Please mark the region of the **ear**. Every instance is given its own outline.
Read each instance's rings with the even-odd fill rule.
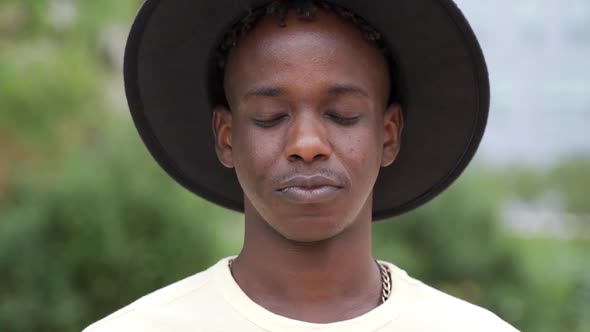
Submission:
[[[400,150],[401,138],[404,122],[401,107],[398,103],[393,103],[388,107],[384,113],[384,120],[383,124],[384,126],[383,147],[381,163],[381,167],[386,167],[392,164],[396,158]]]
[[[234,168],[232,152],[232,114],[225,106],[217,106],[213,109],[212,126],[216,153],[221,164],[228,168]]]

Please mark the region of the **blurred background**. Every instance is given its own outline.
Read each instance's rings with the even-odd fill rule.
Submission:
[[[222,257],[240,251],[243,227],[240,215],[209,204],[181,189],[159,169],[139,140],[127,110],[122,81],[122,57],[127,33],[141,0],[0,0],[0,331],[80,331],[83,327],[149,292],[208,267]],[[492,86],[492,106],[487,133],[475,161],[454,186],[429,204],[394,221],[377,223],[374,228],[374,252],[378,258],[391,260],[417,278],[454,295],[488,308],[523,331],[590,331],[590,133],[590,0],[459,0],[458,4],[469,18],[487,56]]]

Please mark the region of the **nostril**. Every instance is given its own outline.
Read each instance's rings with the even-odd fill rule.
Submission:
[[[331,154],[331,150],[330,147],[322,144],[323,145],[315,145],[301,146],[292,148],[291,152],[288,156],[289,161],[301,161],[306,163],[310,163],[316,161],[324,160],[328,159]]]
[[[311,162],[321,160],[325,160],[330,156],[326,154],[305,155],[293,154],[288,156],[288,160],[293,162],[296,161]]]
[[[289,161],[303,161],[303,157],[300,157],[302,156],[295,154],[293,154],[288,156]]]
[[[294,119],[292,126],[287,134],[286,139],[285,153],[289,161],[302,161],[307,163],[328,158],[332,154],[332,149],[329,142],[327,129],[323,127],[321,122],[311,116],[299,116]]]

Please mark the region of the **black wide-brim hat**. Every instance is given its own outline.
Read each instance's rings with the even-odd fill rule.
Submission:
[[[358,14],[378,30],[389,47],[399,71],[395,82],[402,94],[401,98],[405,121],[400,151],[396,160],[391,166],[381,169],[374,189],[373,220],[395,216],[420,206],[446,189],[463,171],[475,153],[484,132],[489,106],[489,83],[485,60],[473,31],[456,5],[449,0],[343,0],[333,2]],[[146,0],[132,27],[126,48],[124,72],[127,97],[134,122],[146,146],[163,169],[178,182],[192,192],[212,202],[237,211],[243,211],[243,193],[234,171],[222,166],[215,153],[210,111],[219,101],[220,79],[214,76],[215,52],[225,32],[249,10],[263,5],[269,1],[207,0]]]

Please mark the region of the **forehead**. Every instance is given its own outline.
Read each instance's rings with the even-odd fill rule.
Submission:
[[[374,44],[366,39],[357,27],[332,13],[319,10],[311,21],[304,21],[297,18],[293,12],[288,14],[285,27],[280,27],[275,16],[269,16],[262,18],[255,28],[242,37],[229,55],[226,69],[225,84],[226,92],[232,92],[244,85],[265,81],[272,83],[288,81],[296,77],[310,82],[318,79],[339,81],[355,80],[371,89],[388,89],[387,65],[384,57]]]

